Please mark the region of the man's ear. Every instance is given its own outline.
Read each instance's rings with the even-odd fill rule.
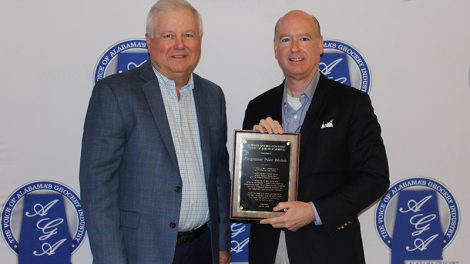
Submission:
[[[151,44],[152,40],[147,32],[145,35],[146,44],[148,48]]]
[[[319,38],[319,46],[320,54],[323,54],[324,52],[323,42],[323,38],[321,35]]]
[[[275,58],[278,59],[277,56],[277,46],[275,41],[274,40],[273,45]]]

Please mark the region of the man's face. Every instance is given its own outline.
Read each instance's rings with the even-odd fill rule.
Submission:
[[[183,79],[188,80],[190,74],[196,66],[199,60],[201,52],[201,47],[202,33],[199,28],[199,21],[197,15],[188,10],[183,9],[179,10],[157,13],[154,18],[153,38],[146,34],[146,41],[152,64],[162,74],[169,79],[174,80],[179,80]]]
[[[305,80],[309,81],[315,74],[318,70],[320,60],[320,56],[323,52],[323,41],[318,32],[317,25],[314,19],[306,13],[295,11],[284,16],[277,26],[274,44],[275,56],[286,78],[286,79]]]

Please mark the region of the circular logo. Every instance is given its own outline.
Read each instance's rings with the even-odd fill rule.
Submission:
[[[378,204],[376,211],[376,225],[377,231],[384,243],[391,249],[393,237],[390,235],[393,234],[395,223],[395,219],[398,207],[398,195],[402,190],[413,191],[430,190],[435,191],[437,198],[437,203],[441,225],[441,227],[444,233],[442,244],[443,248],[447,247],[454,237],[458,228],[459,218],[459,211],[456,201],[449,190],[441,183],[433,179],[427,178],[409,178],[394,184],[383,197]]]
[[[94,84],[107,76],[117,73],[120,73],[138,67],[148,59],[148,53],[146,44],[145,40],[141,39],[133,39],[131,40],[127,40],[121,41],[113,45],[105,51],[97,63],[95,67],[94,74]]]
[[[345,42],[337,40],[324,40],[324,52],[321,57],[321,61],[319,66],[320,71],[328,78],[353,87],[367,93],[370,91],[371,79],[370,72],[364,57],[360,54],[358,50]]]
[[[10,195],[4,205],[1,216],[2,222],[2,233],[5,240],[11,249],[17,254],[19,246],[18,237],[19,239],[22,220],[24,217],[30,215],[30,211],[23,214],[24,201],[25,196],[31,194],[59,194],[66,198],[64,201],[65,212],[69,231],[72,235],[71,252],[76,251],[86,235],[86,230],[84,214],[80,199],[70,188],[60,183],[49,181],[42,181],[29,183],[19,188]],[[45,206],[43,205],[34,205],[38,210],[37,214],[43,214],[47,220],[47,211],[55,204],[51,202]],[[51,228],[54,223],[47,226]],[[54,232],[49,233],[54,235]]]

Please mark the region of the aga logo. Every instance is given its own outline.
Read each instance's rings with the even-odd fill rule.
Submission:
[[[70,263],[71,254],[75,252],[85,237],[86,231],[84,215],[80,199],[70,188],[60,183],[47,181],[29,183],[19,188],[10,195],[4,204],[1,214],[2,224],[1,228],[3,236],[8,245],[18,256],[19,263]]]
[[[249,241],[250,225],[248,224],[236,222],[231,224],[231,231],[232,235],[231,240],[231,249],[232,259],[231,257],[232,262],[248,262],[248,247]]]
[[[321,57],[321,61],[319,65],[319,68],[322,73],[330,79],[334,80],[368,93],[370,92],[371,79],[370,72],[366,62],[362,55],[353,47],[345,42],[337,40],[324,40],[324,52]]]
[[[435,263],[430,261],[436,261],[441,264],[446,263],[459,263],[443,261],[443,249],[447,247],[453,239],[457,231],[459,222],[459,210],[455,199],[451,193],[442,183],[430,178],[409,178],[394,184],[383,197],[377,207],[376,212],[376,226],[378,233],[383,241],[392,250],[392,264],[415,263]]]
[[[141,40],[136,39],[132,40],[127,40],[119,42],[110,47],[101,57],[95,67],[94,74],[94,84],[107,76],[117,73],[119,73],[139,67],[142,64],[148,59],[148,53],[146,44],[145,40],[139,39]]]

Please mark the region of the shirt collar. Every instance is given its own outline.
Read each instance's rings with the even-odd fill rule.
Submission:
[[[307,86],[300,96],[300,99],[302,103],[303,105],[306,98],[308,100],[306,101],[311,101],[313,97],[315,91],[319,81],[320,75],[320,74],[318,71],[314,76],[311,81]],[[285,104],[287,103],[287,83],[286,81],[284,85],[283,104]]]
[[[152,66],[152,68],[154,72],[158,79],[160,86],[161,89],[165,89],[171,92],[176,94],[175,81],[169,79],[159,72],[156,68]],[[187,84],[180,89],[180,94],[184,94],[189,92],[193,90],[194,87],[193,74],[191,73]]]

